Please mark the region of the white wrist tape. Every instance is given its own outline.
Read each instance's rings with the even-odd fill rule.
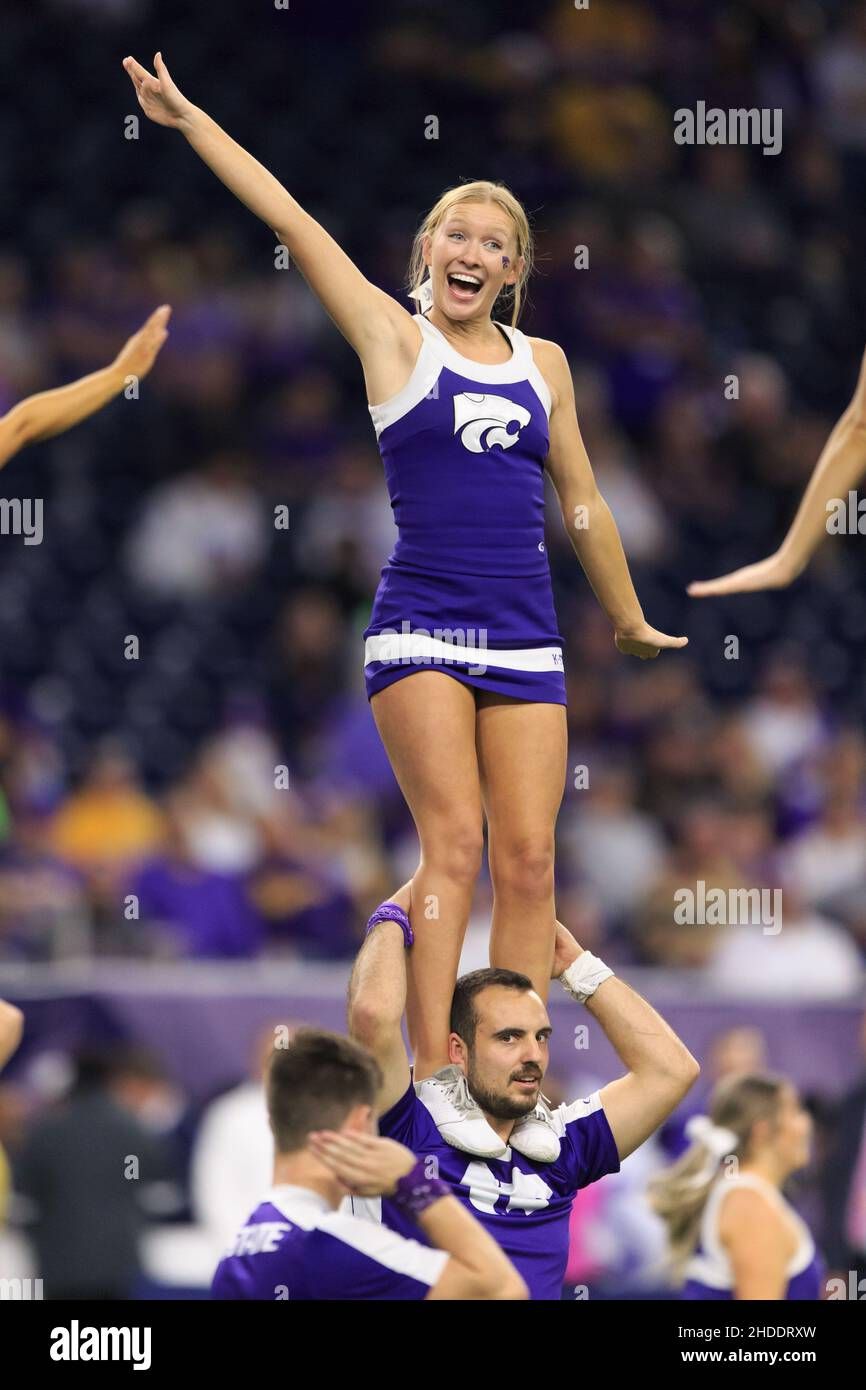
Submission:
[[[614,972],[598,957],[585,950],[559,977],[560,982],[568,994],[580,1003],[585,1003],[603,981],[613,976]]]

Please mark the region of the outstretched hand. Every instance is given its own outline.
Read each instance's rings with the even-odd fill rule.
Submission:
[[[173,128],[178,127],[185,116],[195,108],[182,94],[173,81],[163,61],[161,53],[156,53],[154,60],[155,76],[150,73],[130,55],[123,60],[124,68],[132,80],[140,106],[148,118],[161,125]]]
[[[163,304],[151,314],[139,330],[130,337],[115,359],[115,366],[126,376],[145,377],[151,369],[156,358],[168,336],[167,324],[171,314],[171,307]]]
[[[700,598],[784,588],[790,584],[792,576],[782,563],[778,555],[774,554],[768,558],[712,580],[695,581],[688,586],[689,596]]]
[[[643,660],[655,659],[663,649],[678,649],[688,645],[688,638],[683,636],[675,637],[662,633],[643,622],[634,628],[626,630],[617,630],[615,637],[617,649],[624,654],[636,656]]]

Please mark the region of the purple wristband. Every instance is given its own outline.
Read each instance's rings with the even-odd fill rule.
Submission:
[[[411,1170],[397,1181],[394,1193],[390,1199],[401,1212],[412,1219],[416,1219],[429,1206],[443,1197],[453,1195],[451,1189],[447,1183],[438,1178],[431,1178],[426,1175],[425,1161],[419,1159]]]
[[[365,936],[369,934],[380,921],[391,920],[397,922],[402,928],[405,948],[413,946],[414,936],[408,916],[403,909],[393,902],[385,902],[378,907],[369,918],[366,928]]]

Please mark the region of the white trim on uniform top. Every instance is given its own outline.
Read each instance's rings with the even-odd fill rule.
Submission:
[[[537,366],[528,339],[520,331],[508,325],[499,324],[512,343],[512,357],[502,364],[482,364],[457,353],[440,331],[421,314],[413,316],[421,328],[422,341],[418,357],[409,379],[400,391],[385,401],[368,407],[378,440],[383,431],[400,420],[432,392],[442,370],[446,365],[461,377],[484,384],[511,383],[527,381],[534,391],[549,419],[551,411],[551,398],[548,386]]]
[[[377,439],[385,429],[405,416],[431,392],[442,370],[443,364],[434,344],[422,332],[422,344],[411,375],[405,386],[396,394],[380,404],[367,406],[373,421]]]
[[[566,1126],[574,1121],[587,1118],[598,1111],[603,1109],[600,1093],[598,1089],[588,1097],[568,1103],[563,1103],[552,1112],[552,1126],[558,1137],[563,1138],[566,1132]]]
[[[562,648],[548,647],[496,650],[485,647],[453,644],[428,634],[407,632],[386,632],[369,636],[365,643],[365,666],[378,662],[407,664],[420,663],[428,658],[438,664],[459,663],[477,667],[533,672],[563,671]]]
[[[495,364],[479,363],[457,352],[438,328],[423,315],[415,315],[427,340],[430,334],[434,335],[443,360],[452,370],[469,379],[487,384],[508,383],[527,380],[534,390],[549,419],[552,404],[550,392],[546,382],[535,362],[531,344],[521,330],[506,324],[496,323],[512,342],[512,357],[503,363]]]
[[[815,1253],[814,1242],[808,1227],[796,1211],[773,1184],[753,1173],[740,1173],[729,1177],[721,1173],[709,1191],[702,1215],[699,1236],[702,1251],[692,1255],[685,1269],[686,1276],[715,1289],[731,1289],[735,1283],[729,1256],[719,1237],[719,1220],[722,1203],[730,1191],[738,1187],[747,1187],[762,1192],[770,1203],[793,1223],[798,1243],[786,1267],[786,1276],[789,1281],[807,1268]]]
[[[371,1221],[330,1208],[330,1204],[316,1192],[291,1185],[282,1185],[272,1189],[265,1199],[292,1223],[308,1231],[313,1229],[330,1236],[388,1269],[431,1287],[437,1283],[449,1258],[448,1252],[431,1248]]]

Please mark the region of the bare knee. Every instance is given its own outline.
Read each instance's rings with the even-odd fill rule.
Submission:
[[[483,852],[483,829],[479,818],[477,822],[472,819],[456,817],[449,821],[444,821],[426,829],[422,838],[422,853],[425,869],[443,874],[451,883],[465,887],[473,887],[480,871]]]
[[[510,844],[497,843],[494,861],[490,868],[495,892],[505,892],[531,902],[543,902],[554,895],[554,845],[552,839],[527,837]]]

